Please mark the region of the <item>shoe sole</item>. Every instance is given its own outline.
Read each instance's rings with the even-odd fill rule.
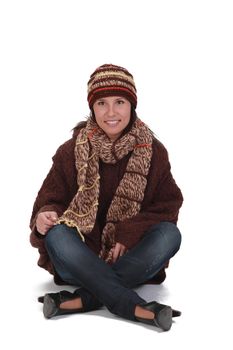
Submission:
[[[51,318],[56,315],[57,311],[57,308],[53,299],[47,294],[44,296],[43,313],[46,319],[47,318]]]
[[[170,330],[172,323],[172,308],[168,306],[165,307],[157,313],[156,318],[155,320],[154,318],[155,325],[160,328],[161,328],[165,331],[166,331]]]

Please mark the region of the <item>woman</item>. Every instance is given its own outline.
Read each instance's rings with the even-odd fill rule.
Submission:
[[[38,265],[53,274],[55,283],[72,285],[79,287],[72,293],[64,290],[58,293],[49,293],[38,299],[43,305],[44,317],[49,318],[64,314],[83,312],[99,309],[104,304],[110,312],[126,319],[151,324],[165,330],[169,330],[172,323],[172,317],[182,314],[168,306],[152,301],[147,303],[132,288],[152,280],[156,283],[161,283],[165,278],[164,268],[179,249],[182,237],[176,225],[179,211],[183,200],[182,195],[172,176],[166,149],[153,135],[149,128],[138,118],[135,111],[137,103],[136,89],[133,77],[125,68],[109,64],[97,68],[91,76],[88,85],[88,101],[91,113],[87,121],[79,123],[75,129],[72,138],[59,147],[53,159],[53,165],[42,185],[34,204],[30,226],[32,230],[30,238],[31,244],[39,250],[40,256]]]

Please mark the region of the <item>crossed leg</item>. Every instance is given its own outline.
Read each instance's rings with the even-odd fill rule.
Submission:
[[[139,305],[145,302],[132,288],[152,278],[179,249],[181,241],[181,236],[179,230],[173,223],[163,222],[151,227],[140,242],[123,256],[119,258],[117,262],[110,266],[96,256],[81,240],[77,234],[76,229],[70,228],[64,225],[57,225],[49,231],[45,239],[46,247],[57,272],[63,280],[74,285],[81,285],[80,291],[81,297],[65,302],[59,306],[62,308],[71,309],[85,307],[86,302],[96,304],[96,309],[104,304],[111,312],[125,318],[135,320],[135,316],[146,318],[153,318],[154,314]]]

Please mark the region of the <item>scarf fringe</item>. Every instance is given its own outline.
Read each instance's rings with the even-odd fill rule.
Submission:
[[[114,164],[119,160],[126,156],[129,152],[132,152],[126,168],[125,173],[119,184],[106,216],[106,224],[102,232],[100,257],[107,262],[111,263],[115,244],[115,224],[119,221],[134,217],[140,212],[141,204],[143,200],[152,156],[152,147],[153,137],[151,131],[138,117],[130,131],[115,142],[112,142],[98,125],[90,118],[87,123],[86,127],[81,129],[76,139],[75,154],[75,163],[77,170],[77,179],[78,189],[76,194],[67,209],[56,223],[63,223],[70,227],[75,227],[82,240],[85,242],[84,235],[88,235],[94,227],[97,214],[100,188],[99,159],[108,164]],[[115,222],[111,226],[107,222]]]

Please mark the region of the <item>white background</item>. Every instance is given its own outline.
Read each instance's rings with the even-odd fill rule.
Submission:
[[[25,348],[44,349],[80,348],[115,349],[129,347],[134,349],[149,348],[178,349],[215,348],[232,349],[232,243],[232,128],[230,124],[233,114],[232,100],[233,92],[233,14],[231,1],[146,1],[89,1],[51,1],[13,1],[0,1],[0,48],[1,186],[1,322],[1,349]],[[29,244],[29,221],[33,204],[38,190],[51,165],[51,158],[59,145],[71,137],[71,129],[89,113],[86,97],[86,85],[90,75],[97,67],[105,62],[125,66],[134,76],[138,92],[138,114],[151,128],[168,149],[174,176],[184,195],[184,204],[180,212],[179,226],[183,235],[182,249],[172,261],[166,282],[160,287],[146,286],[138,291],[149,300],[157,299],[182,310],[184,314],[174,323],[170,332],[160,333],[154,328],[119,319],[105,310],[51,320],[45,320],[36,299],[39,294],[60,289],[52,283],[51,276],[36,265],[38,254]]]

